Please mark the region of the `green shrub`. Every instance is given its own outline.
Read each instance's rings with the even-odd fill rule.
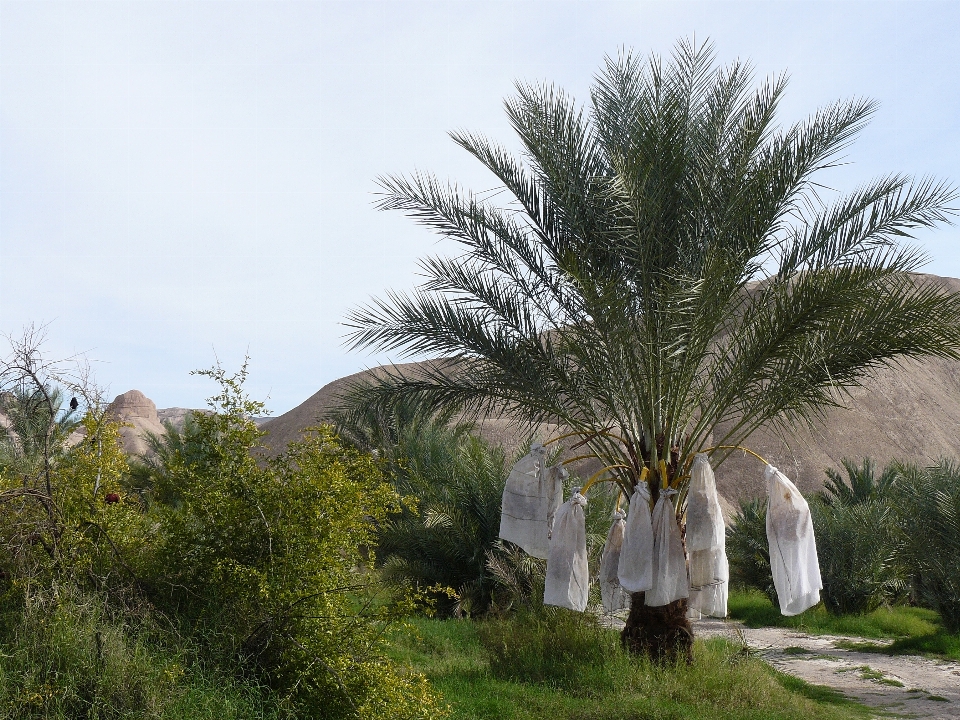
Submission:
[[[730,571],[730,585],[736,587],[755,588],[768,596],[774,605],[779,605],[772,577],[769,554],[769,545],[766,532],[766,499],[741,500],[739,512],[733,519],[732,524],[727,528],[726,549]]]
[[[600,625],[593,614],[577,613],[562,608],[542,607],[535,609],[524,609],[511,617],[486,620],[478,625],[479,639],[487,654],[491,673],[498,679],[545,684],[574,692],[597,692],[611,689],[622,680],[630,661],[620,647],[619,633]]]
[[[52,447],[48,458],[49,476],[49,495],[47,491],[46,471],[42,460],[33,475],[0,470],[0,597],[10,594],[23,598],[26,587],[48,589],[56,585],[94,592],[128,593],[137,582],[131,567],[146,549],[146,522],[139,499],[124,492],[123,479],[128,467],[119,436],[119,424],[102,414],[88,412],[77,425],[85,438],[69,447]]]
[[[914,466],[905,467],[895,495],[895,509],[901,542],[900,559],[904,567],[910,572],[916,601],[940,613],[944,625],[950,633],[960,633],[960,464],[944,460],[936,466],[924,469]]]
[[[854,504],[810,502],[816,536],[819,562],[823,584],[821,595],[826,608],[833,614],[863,613],[870,612],[885,603],[893,603],[903,596],[907,586],[901,568],[895,561],[898,546],[895,527],[895,517],[888,500],[865,500]]]
[[[150,578],[150,598],[207,646],[207,657],[227,668],[239,663],[264,680],[306,717],[433,718],[443,713],[422,677],[403,674],[384,660],[379,639],[382,625],[411,606],[401,598],[399,606],[381,593],[375,576],[360,569],[369,561],[364,549],[372,545],[376,528],[398,504],[398,496],[384,480],[376,461],[369,455],[343,447],[329,426],[315,429],[279,457],[265,462],[254,454],[261,433],[250,418],[262,413],[262,405],[248,399],[242,388],[246,369],[231,378],[218,368],[204,373],[220,383],[221,392],[211,400],[212,414],[194,414],[195,429],[189,454],[175,450],[155,480],[157,499],[151,510],[156,551],[143,573]]]
[[[111,603],[102,595],[81,595],[69,587],[61,587],[56,594],[32,592],[29,604],[15,612],[8,606],[3,628],[0,658],[0,716],[10,720],[94,718],[177,718],[234,720],[289,717],[256,683],[240,681],[220,673],[202,672],[186,647],[161,647],[156,642],[160,634],[148,611],[110,616],[105,609]]]

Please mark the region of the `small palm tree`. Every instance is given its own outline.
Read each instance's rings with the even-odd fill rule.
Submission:
[[[48,385],[42,389],[32,388],[24,384],[17,384],[0,396],[0,469],[24,475],[40,475],[46,458],[53,459],[61,453],[66,439],[79,425],[76,408],[64,408],[64,394],[60,388]]]
[[[483,614],[491,604],[494,581],[486,561],[497,543],[500,520],[501,499],[506,473],[503,451],[466,432],[465,428],[450,428],[435,418],[407,425],[400,434],[391,476],[395,488],[402,496],[416,500],[388,519],[379,531],[377,554],[383,560],[384,578],[413,583],[421,588],[450,588],[456,595],[435,594],[438,610],[444,614]]]
[[[901,560],[913,575],[913,591],[919,603],[938,611],[945,627],[949,633],[960,633],[960,462],[943,459],[934,466],[926,468],[907,466],[902,469],[902,478],[897,487],[894,510],[897,517],[901,545]]]
[[[787,128],[776,125],[776,112],[786,87],[784,75],[753,88],[752,70],[741,62],[717,68],[710,46],[679,42],[668,62],[626,54],[609,60],[596,77],[587,109],[553,86],[520,85],[505,109],[522,147],[520,160],[479,134],[455,132],[452,139],[493,173],[501,192],[476,195],[426,175],[383,179],[382,210],[401,210],[460,246],[459,255],[422,260],[425,282],[411,294],[393,293],[350,312],[346,321],[350,346],[435,359],[416,370],[393,368],[362,389],[365,406],[387,408],[398,399],[475,414],[502,412],[526,423],[553,422],[577,431],[628,497],[633,486],[647,477],[654,500],[666,484],[681,490],[677,510],[681,514],[688,464],[721,425],[726,429],[715,445],[740,445],[761,425],[784,429],[797,422],[812,422],[872,371],[905,357],[960,357],[960,298],[929,278],[912,274],[924,261],[921,251],[900,242],[915,230],[947,221],[956,192],[945,183],[890,174],[828,204],[814,176],[837,162],[876,108],[864,98],[838,102]],[[622,638],[631,649],[657,647],[656,628],[682,625],[685,600],[662,608],[647,608],[638,596]]]
[[[174,505],[180,503],[179,490],[171,483],[171,469],[179,461],[192,462],[201,457],[203,452],[201,430],[195,419],[195,415],[192,411],[186,415],[180,428],[169,420],[163,421],[164,433],[156,433],[147,430],[145,437],[147,451],[144,455],[130,459],[128,481],[129,489],[165,503]]]
[[[885,497],[893,488],[899,475],[898,466],[892,463],[885,468],[879,477],[875,476],[874,462],[869,458],[864,458],[860,467],[851,460],[843,457],[841,463],[846,472],[846,478],[832,468],[826,469],[827,478],[820,498],[828,505],[838,504],[853,505],[860,504]]]

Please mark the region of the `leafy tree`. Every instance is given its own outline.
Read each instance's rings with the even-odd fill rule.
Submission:
[[[836,103],[787,128],[777,125],[776,114],[787,84],[785,75],[767,79],[754,90],[751,68],[740,62],[717,68],[710,46],[679,42],[669,61],[626,54],[608,60],[596,77],[585,109],[556,86],[520,84],[505,109],[522,147],[521,159],[476,133],[456,132],[452,139],[494,174],[503,192],[477,195],[423,174],[383,179],[382,209],[402,211],[460,246],[460,254],[422,260],[425,281],[413,294],[393,293],[352,311],[347,318],[350,346],[435,359],[417,369],[390,368],[363,390],[361,406],[387,408],[398,399],[475,414],[498,411],[530,424],[549,420],[576,430],[627,495],[647,468],[654,500],[663,484],[684,490],[688,463],[714,437],[717,445],[739,445],[761,426],[785,429],[798,422],[812,422],[873,371],[904,357],[960,357],[960,298],[930,278],[913,274],[925,258],[903,238],[947,220],[957,192],[946,183],[897,175],[881,177],[827,203],[817,174],[835,165],[877,107],[861,98]],[[623,638],[630,647],[658,647],[659,628],[684,624],[685,602],[648,609],[637,596]]]
[[[151,544],[158,549],[142,572],[150,581],[150,598],[208,647],[207,656],[229,668],[238,664],[268,682],[301,717],[428,719],[445,714],[422,676],[404,673],[386,660],[380,642],[383,626],[411,607],[406,597],[384,597],[375,575],[362,569],[369,562],[364,548],[373,545],[375,529],[398,505],[399,498],[383,478],[380,467],[372,456],[343,446],[329,426],[316,428],[279,457],[265,461],[255,453],[262,434],[251,418],[262,413],[263,405],[248,398],[242,389],[247,367],[232,377],[220,368],[201,372],[218,383],[221,391],[210,400],[210,414],[195,413],[188,443],[172,440],[162,466],[154,469],[155,502],[150,516],[155,530]]]

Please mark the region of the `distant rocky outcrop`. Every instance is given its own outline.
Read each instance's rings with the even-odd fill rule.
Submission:
[[[147,431],[159,435],[164,434],[165,430],[162,424],[155,404],[140,391],[135,389],[117,396],[110,404],[107,409],[108,414],[123,423],[120,432],[123,450],[129,456],[143,455],[150,450],[145,438]]]

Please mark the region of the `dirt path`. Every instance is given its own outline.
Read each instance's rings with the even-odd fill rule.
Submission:
[[[852,651],[837,647],[837,641],[867,642],[881,645],[883,641],[823,635],[811,635],[784,628],[748,629],[736,622],[707,619],[695,622],[695,632],[699,637],[724,636],[735,642],[744,642],[759,653],[762,658],[776,668],[811,683],[830,687],[869,706],[885,711],[885,715],[930,719],[934,720],[960,718],[960,663],[909,656]]]

